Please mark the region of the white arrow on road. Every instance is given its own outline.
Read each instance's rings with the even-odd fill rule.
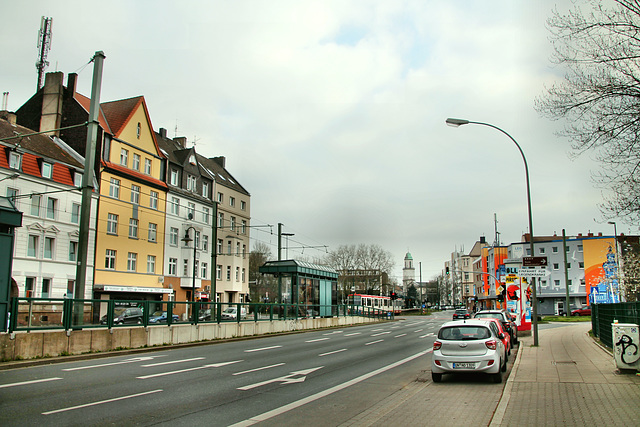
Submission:
[[[204,365],[197,367],[189,368],[180,370],[165,372],[154,374],[135,377],[138,379],[146,379],[170,375],[187,372],[204,369],[211,368],[215,368],[222,367],[228,365],[242,362],[244,360],[237,360],[235,361],[223,362],[211,364]]]
[[[313,372],[322,368],[323,366],[320,367],[312,368],[305,370],[297,371],[293,372],[288,375],[257,383],[237,388],[240,390],[248,390],[272,383],[279,382],[286,384],[300,383],[305,381],[307,375]],[[294,378],[296,376],[300,377]]]
[[[160,356],[146,356],[144,357],[137,357],[118,362],[108,363],[96,365],[82,366],[79,367],[62,369],[62,371],[71,371],[89,369],[116,365],[132,363],[145,361],[149,361],[154,359],[154,357],[162,357]]]

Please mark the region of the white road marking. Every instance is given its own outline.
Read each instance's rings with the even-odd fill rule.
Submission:
[[[63,412],[69,411],[82,408],[94,406],[98,405],[122,400],[137,397],[151,394],[160,392],[164,391],[161,389],[130,395],[117,398],[109,399],[92,403],[74,406],[46,412],[43,412],[42,415],[48,415]]]
[[[394,338],[403,337],[401,336],[405,336],[408,334],[404,333],[402,334],[400,334],[394,337]]]
[[[322,334],[325,335],[339,334],[344,332],[341,330],[337,331],[334,331],[330,333]]]
[[[375,332],[382,331],[385,329],[374,329],[370,332]]]
[[[368,346],[369,345],[375,344],[381,342],[385,341],[381,339],[379,340],[378,340],[366,343],[364,344]]]
[[[350,336],[359,335],[362,333],[358,332],[353,333],[345,334],[345,336]]]
[[[148,357],[138,357],[118,362],[108,363],[96,365],[83,366],[72,368],[62,369],[62,371],[72,371],[88,369],[95,368],[125,364],[146,361],[152,360],[155,358],[147,356]]]
[[[244,371],[231,374],[234,375],[240,375],[244,374],[258,371],[268,369],[275,367],[284,365],[286,363],[279,363],[277,364],[271,365]]]
[[[194,358],[186,359],[172,361],[156,363],[153,364],[141,365],[141,367],[151,367],[167,365],[176,363],[180,363],[192,361],[206,359],[203,357],[198,357]]]
[[[279,345],[275,346],[273,346],[260,348],[254,349],[245,350],[244,352],[248,353],[253,352],[261,351],[266,350],[278,348],[283,347]]]
[[[341,350],[337,350],[321,354],[317,355],[320,357],[333,354],[339,353],[345,351],[347,351],[347,349],[339,349]]]
[[[275,409],[263,413],[246,420],[236,423],[230,427],[244,427],[253,425],[259,422],[267,420],[304,405],[342,390],[346,388],[366,380],[374,376],[387,371],[403,364],[432,352],[432,348],[428,350],[423,351],[391,364],[370,372],[359,377],[353,379],[346,382],[322,391],[315,394]]]
[[[390,331],[387,331],[379,333],[375,334],[372,334],[371,337],[379,336],[381,335],[388,334],[392,333]]]
[[[329,338],[317,338],[319,339],[314,339],[305,341],[305,343],[311,343],[320,341],[329,340]]]
[[[419,330],[415,330],[414,333],[417,333],[423,331],[423,329],[417,329]]]
[[[240,390],[248,390],[272,383],[277,382],[281,382],[284,384],[288,384],[304,382],[308,374],[322,368],[322,366],[318,367],[305,370],[292,372],[288,375],[257,383],[237,388]],[[296,378],[291,378],[299,375],[303,376]]]
[[[417,338],[424,338],[429,336],[433,336],[435,334],[431,333],[427,333],[429,334],[422,335]]]
[[[237,363],[244,361],[242,360],[238,360],[236,361],[224,362],[220,363],[204,365],[199,367],[189,368],[181,370],[167,372],[136,377],[138,379],[147,379],[157,377],[170,375],[198,370],[210,368],[215,368]]]
[[[5,384],[0,385],[0,388],[6,388],[10,387],[26,385],[39,383],[64,379],[62,378],[57,377],[53,377],[51,378],[47,378],[43,379],[26,381],[22,382]]]

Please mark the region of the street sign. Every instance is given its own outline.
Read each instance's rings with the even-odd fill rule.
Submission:
[[[524,256],[522,259],[522,263],[523,267],[546,267],[547,265],[547,257]]]
[[[544,277],[550,274],[550,272],[545,268],[535,267],[533,268],[522,268],[518,270],[518,275],[522,277]]]

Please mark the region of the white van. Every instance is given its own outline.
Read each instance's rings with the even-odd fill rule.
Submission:
[[[221,316],[222,320],[237,320],[237,314],[238,310],[237,307],[233,306],[234,307],[229,307],[222,311]],[[246,307],[242,307],[240,312],[241,314],[241,320],[246,319],[247,319],[247,311]]]

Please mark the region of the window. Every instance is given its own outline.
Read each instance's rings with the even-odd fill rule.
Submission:
[[[150,207],[157,210],[158,208],[158,203],[159,193],[155,191],[151,190],[150,193]]]
[[[584,269],[584,262],[579,262],[579,267],[580,269]]]
[[[231,266],[227,266],[227,272],[226,277],[227,281],[230,281],[231,279]]]
[[[236,245],[236,251],[235,256],[240,256],[240,242],[237,242]]]
[[[137,270],[137,253],[128,252],[127,267],[127,271],[134,272]]]
[[[548,285],[547,280],[540,280],[540,284],[542,288],[546,288]]]
[[[137,239],[138,237],[138,228],[139,228],[138,224],[138,219],[132,218],[130,218],[129,225],[129,238],[132,238]]]
[[[223,213],[219,213],[218,216],[218,228],[222,228],[223,226],[224,219],[224,215]]]
[[[229,205],[232,207],[236,206],[235,205],[235,198],[233,197],[229,197]]]
[[[245,282],[246,276],[246,269],[244,268],[242,268],[242,282]]]
[[[197,181],[195,176],[188,174],[187,179],[187,190],[189,191],[196,192],[197,190]]]
[[[207,224],[209,223],[209,218],[210,214],[209,212],[209,208],[203,207],[203,222]]]
[[[236,267],[235,274],[235,280],[238,281],[239,281],[240,277],[240,267]]]
[[[565,249],[568,254],[570,251],[570,247],[568,246],[567,245]]]
[[[75,171],[73,175],[74,182],[74,186],[77,187],[81,187],[82,185],[83,174],[77,171]]]
[[[218,239],[217,246],[217,254],[222,254],[223,248],[223,241],[222,239]]]
[[[204,197],[208,197],[209,189],[209,183],[207,182],[203,182],[202,185],[202,196]]]
[[[243,245],[242,248],[242,254],[243,258],[246,258],[246,245]]]
[[[544,254],[545,253],[545,249],[547,248],[542,247],[540,249],[539,247],[539,252],[540,254]]]
[[[203,241],[202,250],[205,252],[209,251],[208,250],[208,235],[203,235]]]
[[[196,248],[200,247],[200,237],[201,235],[199,231],[196,231],[195,234],[195,241],[194,243]]]
[[[241,210],[244,211],[246,210],[246,203],[245,201],[241,201],[240,204]]]
[[[110,234],[117,235],[118,217],[119,216],[114,214],[110,213],[108,214],[107,225],[107,233]]]
[[[52,164],[45,162],[43,162],[42,165],[42,177],[44,178],[51,179],[52,177],[52,171],[53,167]]]
[[[148,255],[147,258],[147,273],[149,273],[154,274],[155,272],[156,256],[152,255]]]
[[[30,211],[31,215],[38,217],[40,216],[40,208],[41,196],[39,195],[32,195],[31,198],[31,209]]]
[[[131,188],[131,203],[137,205],[139,205],[140,197],[140,193],[141,187],[136,185],[132,185]]]
[[[123,148],[121,149],[120,158],[120,165],[125,166],[125,168],[128,164],[128,150],[127,150]]]
[[[70,241],[69,246],[69,261],[77,261],[78,242]]]
[[[559,270],[559,263],[553,263],[553,270]]]
[[[187,218],[190,219],[195,219],[195,204],[190,202],[188,202],[187,214]]]
[[[72,203],[71,218],[71,222],[75,224],[79,224],[80,220],[80,213],[81,205],[76,203]]]
[[[228,244],[228,255],[231,255],[232,253],[232,243],[229,239]]]
[[[220,203],[224,202],[223,201],[223,193],[218,192],[217,195],[217,201]]]
[[[530,248],[526,248],[526,254],[527,256],[531,256],[531,250]]]
[[[170,184],[174,186],[178,186],[178,171],[173,169],[170,172]]]
[[[47,198],[47,203],[46,218],[51,219],[55,219],[56,215],[57,201],[57,199],[51,198]]]
[[[553,247],[552,248],[552,252],[554,253],[558,253],[558,248],[559,247],[555,246]]]
[[[17,169],[19,170],[21,166],[21,155],[18,153],[12,151],[10,152],[9,161],[9,167],[13,169]]]
[[[110,183],[109,196],[113,198],[119,199],[120,181],[120,180],[114,178],[110,178]]]
[[[583,252],[583,246],[584,245],[580,244],[577,246],[578,252]]]
[[[216,280],[221,280],[222,276],[222,265],[217,265],[216,270]]]
[[[39,241],[39,236],[35,235],[29,235],[28,239],[28,243],[27,256],[30,257],[37,257],[38,253]]]
[[[236,218],[233,216],[231,216],[230,219],[230,225],[231,231],[235,231]]]
[[[140,162],[141,158],[139,154],[134,153],[133,155],[132,168],[133,169],[137,171],[141,170],[140,169]]]
[[[32,295],[31,293],[33,292],[35,281],[36,283],[36,278],[34,277],[26,277],[25,286],[25,293],[27,297],[31,297]]]
[[[560,280],[554,280],[554,287],[555,287],[559,288],[560,286]]]
[[[53,259],[54,247],[55,239],[51,237],[45,237],[44,254],[44,258],[47,259]]]
[[[151,175],[151,169],[152,163],[150,159],[146,158],[145,159],[145,168],[144,173],[148,175]]]
[[[172,197],[170,205],[170,213],[175,215],[179,215],[180,201],[180,199],[175,197]]]
[[[136,136],[137,134],[137,139],[140,139],[141,133],[141,124],[139,121],[137,124]]]
[[[199,265],[199,261],[196,260],[195,262],[194,269],[195,269],[193,273],[194,273],[194,277],[198,277]]]
[[[571,263],[567,263],[567,269],[571,269]]]
[[[115,270],[116,255],[116,251],[114,250],[108,249],[106,250],[105,261],[105,269],[108,269]]]
[[[17,208],[17,197],[19,193],[18,189],[8,187],[7,190],[7,198],[14,202],[14,205],[15,203]]]
[[[206,278],[207,276],[207,268],[208,264],[206,262],[202,262],[201,265],[201,273],[200,277],[202,278]]]
[[[169,243],[174,246],[177,246],[178,244],[178,240],[179,236],[178,235],[179,231],[178,228],[172,227],[170,229],[169,239],[170,239]]]
[[[168,274],[174,276],[178,275],[177,274],[177,259],[175,258],[169,258],[169,270]]]
[[[157,224],[153,223],[149,223],[148,236],[148,241],[151,242],[156,242],[157,234]]]
[[[50,291],[51,279],[47,278],[43,278],[42,280],[41,297],[44,298],[49,298]]]
[[[247,221],[246,220],[242,220],[242,224],[241,231],[242,234],[246,234]]]
[[[183,261],[183,276],[186,277],[188,276],[188,270],[189,272],[188,265],[188,261],[189,260],[185,259]]]

